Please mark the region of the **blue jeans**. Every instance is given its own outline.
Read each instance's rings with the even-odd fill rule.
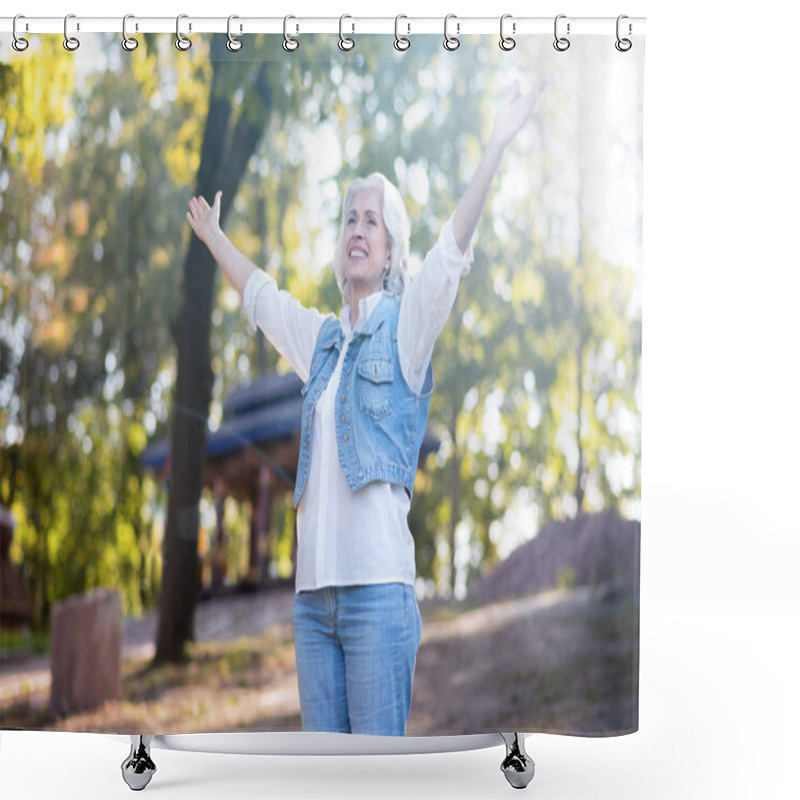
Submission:
[[[421,620],[413,587],[399,583],[362,586],[332,587],[297,593],[293,611],[296,659],[303,731],[335,732],[404,736],[411,705],[413,673],[421,635]]]

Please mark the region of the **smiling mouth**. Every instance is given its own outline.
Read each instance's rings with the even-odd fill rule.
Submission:
[[[367,254],[366,251],[360,248],[352,248],[348,254],[349,258],[354,259],[360,259],[367,258]]]

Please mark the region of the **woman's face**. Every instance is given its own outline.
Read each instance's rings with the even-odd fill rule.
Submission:
[[[380,290],[384,273],[389,266],[390,258],[389,236],[382,215],[382,192],[376,187],[367,187],[355,193],[345,214],[344,234],[342,240],[342,260],[344,276],[350,284],[351,291],[359,297],[363,297]]]

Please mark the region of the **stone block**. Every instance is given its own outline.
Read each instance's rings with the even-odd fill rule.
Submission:
[[[53,606],[51,614],[51,669],[52,677],[50,707],[51,719],[98,707],[108,700],[120,699],[122,686],[122,659],[123,625],[121,596],[117,590],[97,589],[87,594],[74,596]]]

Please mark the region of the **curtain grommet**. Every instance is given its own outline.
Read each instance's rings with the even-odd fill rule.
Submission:
[[[455,36],[450,36],[448,32],[448,24],[451,19],[457,19],[456,14],[449,14],[445,17],[444,24],[444,36],[443,47],[450,52],[457,50],[460,46],[460,40]],[[460,33],[460,23],[456,22],[456,34]]]
[[[410,46],[410,40],[407,38],[399,35],[399,21],[402,19],[407,19],[407,15],[398,15],[395,19],[395,24],[394,37],[395,35],[394,45],[395,49],[401,52],[408,50]],[[410,35],[410,23],[407,23],[408,32]]]
[[[510,36],[506,36],[504,32],[504,27],[506,19],[512,19],[512,14],[505,14],[501,17],[500,24],[500,37],[499,46],[503,51],[508,52],[514,49],[516,45],[515,39]],[[516,23],[512,21],[512,33],[516,33]]]
[[[232,15],[228,17],[227,26],[227,38],[226,47],[231,52],[237,52],[241,50],[243,46],[243,43],[241,39],[234,37],[231,31],[231,25],[232,21],[240,18],[236,15]],[[241,25],[240,27],[240,33],[241,31]]]
[[[17,24],[19,19],[25,19],[24,15],[19,14],[13,17],[12,34],[13,37],[12,42],[12,46],[15,51],[20,52],[24,52],[29,46],[29,41],[25,38],[19,35],[17,31]]]
[[[73,52],[79,48],[81,42],[75,37],[69,35],[68,28],[69,19],[77,18],[75,14],[66,14],[64,21],[64,36],[63,47],[68,51]],[[76,23],[76,30],[79,31],[79,23]]]
[[[352,38],[344,36],[343,29],[343,24],[345,19],[352,19],[351,15],[345,14],[339,18],[339,40],[338,45],[339,49],[346,52],[351,50],[355,47],[355,42]],[[352,24],[353,33],[355,29],[355,24]]]
[[[569,49],[571,43],[569,39],[564,36],[560,36],[558,29],[560,20],[568,18],[565,14],[560,14],[555,17],[554,26],[554,41],[553,45],[556,50],[563,52]],[[566,35],[570,35],[570,23],[566,22]]]
[[[288,52],[294,52],[299,46],[299,40],[290,36],[288,33],[288,24],[290,20],[294,20],[297,18],[291,15],[284,16],[283,31],[283,36],[284,38],[282,44],[283,49]],[[299,30],[299,26],[297,26],[296,31]]]
[[[192,45],[192,43],[190,39],[182,34],[180,30],[180,24],[182,19],[188,18],[188,14],[179,14],[176,20],[176,35],[175,46],[179,51],[184,52],[190,49]],[[191,32],[191,23],[189,26],[189,32]]]
[[[128,52],[131,52],[137,49],[139,44],[137,39],[128,35],[127,28],[128,20],[136,18],[131,14],[127,14],[123,17],[122,28],[122,36],[121,47]],[[136,27],[138,30],[138,25]]]

